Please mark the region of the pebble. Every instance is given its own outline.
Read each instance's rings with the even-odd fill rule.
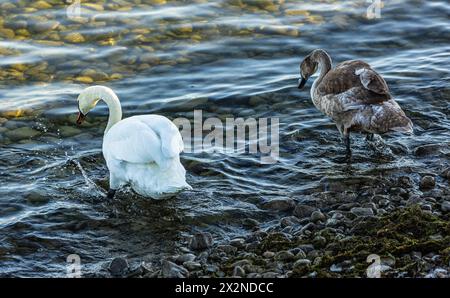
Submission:
[[[237,238],[232,240],[229,242],[229,245],[233,246],[237,248],[243,248],[245,245],[245,239],[241,238]]]
[[[167,260],[163,260],[161,272],[163,277],[166,278],[185,278],[189,276],[189,273],[187,269],[174,263]]]
[[[201,265],[199,262],[189,261],[187,261],[183,263],[183,267],[187,268],[188,270],[193,271],[200,269],[201,269],[202,266]]]
[[[295,256],[296,259],[305,259],[306,257],[306,253],[302,250],[300,248]]]
[[[38,190],[33,190],[28,193],[25,198],[26,198],[27,202],[31,204],[35,204],[39,205],[40,204],[44,204],[48,202],[49,200],[49,196],[44,191]]]
[[[321,248],[325,246],[327,242],[326,238],[322,236],[318,236],[314,237],[313,241],[313,245],[318,248]]]
[[[241,267],[239,266],[235,266],[233,270],[233,276],[238,277],[245,277],[245,270]]]
[[[265,210],[266,209],[283,212],[291,210],[295,208],[295,204],[294,200],[290,199],[274,199],[263,204],[262,206]]]
[[[247,218],[243,220],[243,226],[252,228],[256,227],[260,225],[260,222],[254,219],[248,218]]]
[[[189,254],[184,254],[180,256],[179,256],[175,259],[175,263],[176,262],[180,264],[183,264],[185,262],[193,261],[197,258],[196,257],[194,254],[188,253]]]
[[[299,218],[304,218],[309,217],[311,216],[313,212],[317,210],[317,208],[307,205],[302,204],[298,204],[295,208],[293,214]]]
[[[435,184],[435,179],[434,177],[429,175],[426,175],[422,177],[420,183],[420,189],[429,189],[434,188]]]
[[[40,132],[30,127],[22,127],[18,128],[5,132],[5,135],[9,138],[14,141],[22,140],[23,139],[28,139],[37,136]]]
[[[276,278],[281,274],[274,272],[266,272],[262,274],[262,278]]]
[[[216,247],[218,248],[217,249],[222,251],[228,254],[233,254],[238,250],[237,247],[230,245],[220,245]]]
[[[303,245],[299,245],[298,248],[302,251],[306,253],[308,253],[313,250],[314,250],[314,246],[311,244],[301,244]]]
[[[295,259],[295,255],[292,252],[284,250],[275,254],[275,260],[284,261],[289,261]]]
[[[449,180],[450,180],[450,167],[445,169],[444,169],[440,175],[440,176]]]
[[[0,37],[3,37],[9,39],[13,39],[15,36],[15,34],[13,30],[4,28],[0,28]]]
[[[293,264],[293,268],[294,270],[298,269],[302,269],[306,267],[309,267],[311,265],[311,261],[307,259],[300,259],[294,262],[296,263]]]
[[[311,217],[311,221],[315,222],[320,221],[324,221],[326,220],[326,216],[319,210],[315,210],[317,211],[312,212]]]
[[[450,212],[450,201],[445,201],[441,203],[441,210],[444,212]]]
[[[113,276],[123,276],[129,268],[129,266],[128,262],[125,258],[121,257],[117,257],[112,260],[108,268],[108,269]]]
[[[75,81],[82,83],[89,84],[94,82],[94,81],[91,77],[85,76],[80,76],[75,78]]]
[[[191,240],[190,244],[190,248],[194,250],[200,250],[210,248],[213,244],[213,239],[212,235],[208,232],[199,232],[201,233],[196,233]]]
[[[76,33],[71,33],[65,36],[64,38],[67,42],[76,43],[81,43],[85,42],[85,39],[83,35],[75,32]]]
[[[299,221],[297,217],[291,216],[287,216],[289,217],[283,217],[280,221],[281,228],[282,227],[293,226],[299,224]]]
[[[275,253],[270,251],[267,251],[263,253],[263,257],[268,258],[273,258],[275,255]]]
[[[374,214],[372,208],[354,207],[349,211],[353,214],[359,217],[366,217],[373,216]]]

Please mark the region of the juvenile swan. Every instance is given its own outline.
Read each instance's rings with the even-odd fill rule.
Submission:
[[[350,159],[351,155],[350,142],[350,131],[358,131],[367,133],[368,139],[372,139],[374,134],[379,134],[394,131],[413,133],[413,124],[393,98],[392,98],[385,80],[366,63],[359,60],[351,60],[340,63],[333,70],[330,56],[323,49],[315,49],[300,63],[300,78],[298,88],[302,89],[309,78],[319,69],[320,73],[311,88],[311,98],[316,108],[331,118],[335,123],[344,140],[346,147],[346,158]]]
[[[77,124],[81,125],[88,112],[95,107],[99,100],[103,100],[109,107],[109,119],[104,134],[102,150],[110,175],[110,188],[108,192],[108,198],[114,197],[115,191],[126,184],[130,184],[133,190],[143,196],[154,198],[160,198],[187,189],[192,189],[186,182],[185,177],[186,172],[180,161],[180,154],[183,150],[183,141],[177,127],[168,119],[159,115],[143,115],[130,117],[122,120],[122,112],[119,100],[115,93],[109,88],[102,86],[91,86],[82,91],[78,98],[78,106],[79,112]]]

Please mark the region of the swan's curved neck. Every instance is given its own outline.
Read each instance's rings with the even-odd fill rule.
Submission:
[[[94,86],[89,88],[89,93],[91,93],[92,97],[98,100],[100,99],[104,101],[107,105],[109,109],[109,117],[108,122],[106,128],[104,132],[106,134],[112,126],[118,122],[122,119],[122,111],[120,102],[117,96],[114,91],[109,88],[102,86]]]
[[[313,86],[311,90],[311,94],[313,94],[316,88],[320,83],[323,79],[326,74],[331,70],[332,66],[332,61],[330,56],[323,50],[315,50],[311,56],[314,62],[318,63],[318,68],[320,71],[318,78],[314,81]]]

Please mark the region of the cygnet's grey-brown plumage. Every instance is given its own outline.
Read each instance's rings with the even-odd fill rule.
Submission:
[[[298,86],[301,90],[311,75],[320,69],[320,74],[311,87],[311,98],[316,108],[331,118],[344,138],[347,150],[347,157],[351,157],[350,142],[350,131],[357,131],[364,132],[371,136],[392,131],[398,131],[412,134],[413,126],[411,121],[392,97],[384,79],[365,62],[358,60],[345,61],[332,68],[331,58],[324,50],[316,49],[309,54],[301,63],[300,68],[301,79]]]

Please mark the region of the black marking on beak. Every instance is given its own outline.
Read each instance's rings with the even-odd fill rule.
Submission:
[[[81,125],[85,119],[86,117],[87,116],[83,114],[79,108],[78,109],[79,111],[78,116],[76,122],[77,125]]]
[[[302,89],[306,83],[308,79],[306,77],[306,79],[302,77],[301,78],[300,80],[299,78],[298,85],[298,89]]]

